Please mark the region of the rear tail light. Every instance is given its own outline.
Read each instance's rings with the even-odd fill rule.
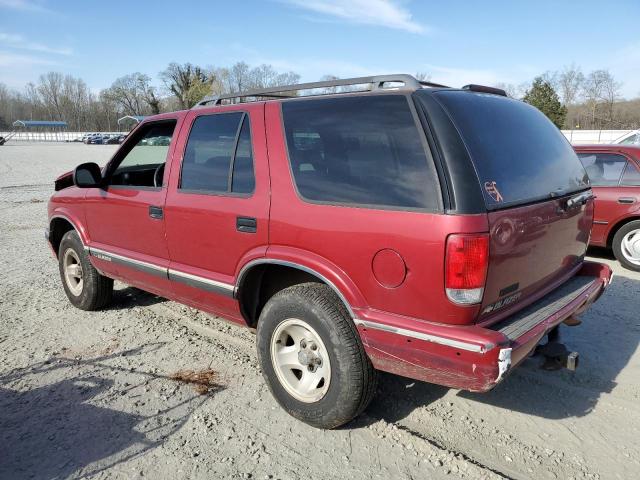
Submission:
[[[489,234],[454,234],[447,237],[445,268],[445,287],[448,299],[457,304],[468,305],[480,303],[483,295],[488,266],[489,254]]]

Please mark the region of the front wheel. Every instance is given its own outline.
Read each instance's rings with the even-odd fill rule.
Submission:
[[[111,300],[113,288],[113,280],[100,274],[93,266],[90,261],[78,234],[74,229],[64,235],[61,241],[58,253],[60,275],[65,292],[71,303],[76,307],[83,310],[98,310],[107,305]]]
[[[307,283],[290,287],[277,293],[268,301],[260,315],[257,331],[257,341],[258,355],[264,377],[272,393],[280,405],[292,416],[315,427],[329,429],[345,424],[361,413],[370,402],[375,392],[376,382],[376,372],[367,356],[355,326],[346,309],[334,292],[325,284]]]
[[[623,225],[615,234],[612,245],[614,254],[617,260],[627,269],[635,271],[640,271],[640,221],[636,220]]]

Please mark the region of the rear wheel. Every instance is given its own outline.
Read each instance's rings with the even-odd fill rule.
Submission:
[[[640,220],[635,220],[623,225],[615,234],[612,245],[614,254],[620,263],[626,268],[635,271],[640,271]]]
[[[278,402],[290,415],[317,428],[334,428],[350,421],[364,410],[374,396],[376,384],[376,372],[366,354],[354,324],[345,307],[330,288],[324,284],[307,283],[290,287],[279,292],[268,301],[261,313],[257,330],[258,355],[264,377],[272,393]]]
[[[100,274],[90,262],[79,236],[75,230],[71,230],[64,235],[61,241],[58,253],[60,275],[65,292],[71,303],[78,308],[84,310],[98,310],[107,305],[111,300],[113,288],[113,280]]]

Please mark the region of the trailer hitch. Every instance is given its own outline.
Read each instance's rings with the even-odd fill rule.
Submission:
[[[572,371],[576,370],[579,364],[579,356],[578,352],[568,350],[564,344],[556,341],[550,341],[545,344],[537,347],[535,353],[544,356],[544,361],[541,368],[545,370],[558,370],[564,368]]]

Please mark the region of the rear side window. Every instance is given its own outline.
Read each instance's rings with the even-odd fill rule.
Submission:
[[[252,150],[249,123],[248,119],[246,116],[242,125],[237,145],[235,157],[233,163],[233,169],[231,191],[239,193],[249,193],[253,192],[255,186],[255,182],[253,166]]]
[[[249,194],[253,192],[255,183],[249,116],[241,112],[223,114],[205,115],[195,118],[187,142],[182,167],[180,182],[180,190],[195,191],[209,193],[236,193]]]
[[[590,186],[584,169],[572,148],[560,131],[537,109],[523,102],[495,95],[456,90],[442,90],[433,94],[443,107],[457,128],[466,146],[480,181],[487,208],[494,209],[509,205],[536,201],[585,189]]]
[[[632,162],[628,162],[628,163],[621,180],[621,185],[628,186],[640,186],[640,171],[636,165]]]
[[[617,186],[621,176],[626,166],[627,161],[625,157],[621,155],[606,153],[579,153],[578,155],[586,171],[593,186]]]
[[[434,173],[428,162],[419,132],[405,96],[395,95],[365,96],[283,102],[282,108],[291,168],[296,186],[301,196],[308,201],[336,204],[399,208],[437,209],[439,205],[439,192]]]

